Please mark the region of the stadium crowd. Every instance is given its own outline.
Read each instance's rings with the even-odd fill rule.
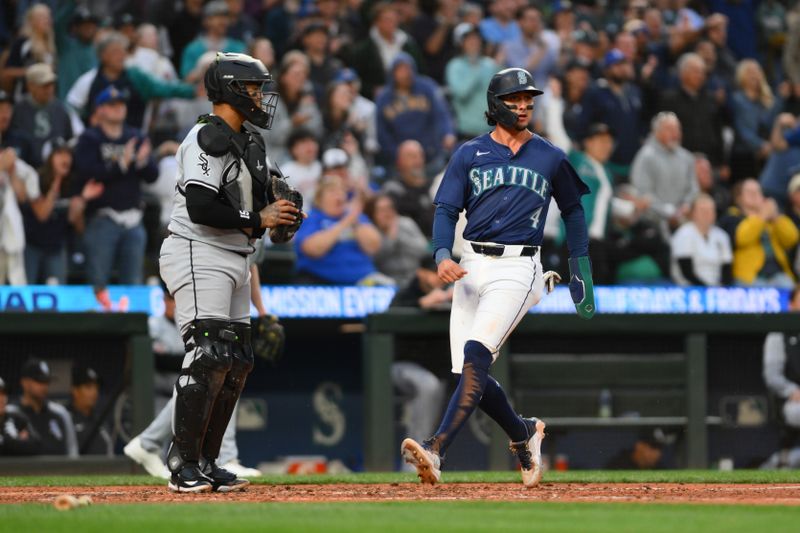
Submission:
[[[156,278],[156,255],[166,231],[174,190],[176,148],[199,115],[210,112],[202,78],[216,51],[246,52],[262,60],[273,75],[280,98],[272,128],[263,132],[270,153],[311,207],[310,216],[288,250],[293,269],[283,282],[404,285],[417,282],[419,268],[429,256],[434,193],[450,154],[460,142],[489,130],[485,117],[485,89],[492,74],[507,66],[526,67],[545,93],[535,101],[535,130],[565,151],[592,192],[583,198],[597,283],[676,283],[684,285],[766,285],[792,288],[800,275],[800,1],[590,0],[319,0],[45,1],[3,2],[0,34],[0,283],[90,283],[103,303],[108,283],[137,284]],[[545,267],[564,267],[563,231],[553,205],[545,231]],[[266,282],[277,281],[265,266]]]

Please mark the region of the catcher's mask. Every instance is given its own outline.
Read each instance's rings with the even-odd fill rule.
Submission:
[[[209,100],[215,103],[226,103],[232,106],[254,125],[266,129],[270,130],[278,99],[278,93],[274,91],[274,79],[261,61],[245,54],[227,53],[218,53],[214,61],[206,72],[204,81]]]
[[[543,94],[543,91],[535,88],[531,74],[527,70],[520,68],[509,68],[496,73],[491,79],[487,92],[487,109],[486,116],[488,124],[492,126],[499,124],[507,128],[512,128],[517,122],[518,118],[513,109],[503,102],[501,97],[520,92],[530,93],[534,97]]]

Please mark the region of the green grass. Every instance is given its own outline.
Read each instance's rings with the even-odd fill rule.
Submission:
[[[686,483],[800,483],[800,471],[779,471],[741,470],[725,472],[710,470],[671,470],[667,471],[575,471],[546,473],[543,481],[556,483],[565,482],[619,483],[623,482],[642,483],[675,482]],[[0,486],[87,486],[120,485],[158,485],[166,482],[148,476],[140,475],[121,476],[115,475],[96,475],[92,476],[28,476],[0,477]],[[273,475],[257,478],[253,482],[259,484],[304,484],[416,482],[416,477],[413,473],[358,473],[339,475],[311,475],[307,476]],[[519,474],[513,471],[501,472],[444,472],[443,482],[450,483],[479,482],[519,482]]]
[[[598,532],[709,532],[796,531],[800,522],[800,508],[783,507],[611,504],[525,503],[496,502],[399,502],[395,503],[361,503],[289,504],[273,503],[251,504],[142,504],[93,506],[69,512],[59,512],[48,506],[37,504],[0,507],[0,531],[108,533],[176,531],[204,532],[241,531],[316,531],[401,532],[434,531],[441,533],[456,531],[533,531],[537,533],[589,531]]]

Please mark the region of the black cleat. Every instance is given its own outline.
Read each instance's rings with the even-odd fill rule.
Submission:
[[[251,483],[248,480],[239,478],[233,473],[218,466],[213,461],[206,464],[203,470],[203,474],[209,478],[213,485],[213,490],[217,492],[229,492],[242,490]]]
[[[184,493],[194,493],[211,492],[213,488],[212,480],[203,473],[197,464],[188,463],[178,472],[172,473],[168,486],[169,490],[173,492]]]

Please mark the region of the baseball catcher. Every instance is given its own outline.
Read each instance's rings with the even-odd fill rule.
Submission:
[[[160,273],[170,293],[175,297],[177,321],[182,334],[186,353],[176,385],[172,443],[168,453],[167,465],[172,475],[168,487],[175,492],[226,492],[243,489],[249,482],[216,465],[223,435],[254,363],[250,317],[250,274],[247,257],[255,251],[254,242],[269,229],[272,239],[289,240],[303,220],[299,199],[270,163],[262,137],[251,125],[270,129],[279,94],[273,91],[273,79],[263,63],[247,55],[220,53],[205,74],[205,87],[214,113],[200,117],[199,122],[188,134],[177,152],[178,170],[174,208],[168,228],[170,233],[160,251]]]

